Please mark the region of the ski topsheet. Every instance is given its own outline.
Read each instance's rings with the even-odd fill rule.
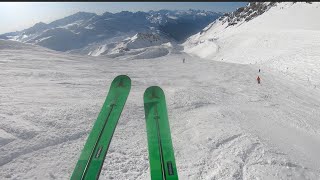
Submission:
[[[100,174],[101,169],[114,132],[119,118],[124,106],[130,90],[131,86],[131,81],[129,77],[125,75],[120,75],[115,78],[112,82],[107,96],[102,108],[94,125],[89,135],[85,145],[82,151],[73,173],[70,180],[98,179]]]
[[[161,88],[156,86],[152,86],[147,89],[144,93],[144,105],[148,142],[149,157],[151,178],[153,180],[177,180],[178,176],[177,171],[172,143],[169,123],[164,92]]]

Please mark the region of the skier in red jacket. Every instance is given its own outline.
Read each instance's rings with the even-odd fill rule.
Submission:
[[[258,75],[257,79],[259,85],[260,83],[260,77]]]

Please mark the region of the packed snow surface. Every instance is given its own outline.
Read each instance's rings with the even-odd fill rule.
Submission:
[[[281,72],[285,75],[295,80],[299,80],[307,86],[320,86],[320,71],[315,69],[320,69],[320,23],[317,23],[320,16],[320,2],[307,3],[303,2],[283,2],[277,4],[261,15],[247,22],[243,21],[235,25],[230,25],[222,20],[218,20],[207,26],[202,33],[198,33],[188,39],[184,44],[185,48],[185,52],[204,58],[219,61],[246,64],[256,64],[262,68],[268,68]]]
[[[180,179],[319,179],[320,175],[320,110],[320,96],[319,89],[311,88],[289,80],[283,74],[264,70],[260,71],[261,84],[257,84],[255,79],[258,74],[258,65],[226,63],[192,57],[174,50],[164,56],[152,59],[148,56],[124,60],[105,57],[80,56],[56,52],[40,47],[9,41],[0,41],[0,100],[0,179],[69,179],[72,173],[88,135],[99,113],[112,81],[117,75],[126,74],[132,79],[132,87],[127,102],[120,118],[101,173],[100,180],[117,179],[150,179],[146,129],[143,104],[143,94],[146,88],[155,85],[160,86],[165,92],[174,149]],[[182,63],[184,57],[186,62]]]

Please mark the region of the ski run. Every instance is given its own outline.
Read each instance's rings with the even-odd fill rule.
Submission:
[[[224,31],[214,28],[201,35],[192,36],[184,45],[155,46],[137,55],[126,54],[120,57],[92,56],[85,56],[54,51],[38,46],[0,39],[0,179],[8,180],[33,179],[70,179],[91,131],[106,99],[112,81],[119,75],[127,75],[131,80],[131,88],[113,135],[100,175],[99,180],[151,180],[144,96],[144,92],[151,86],[160,86],[164,93],[177,173],[180,180],[245,179],[271,179],[316,180],[320,178],[320,63],[320,29],[317,19],[320,15],[319,3],[310,4],[306,3],[281,3],[255,19]],[[306,12],[315,15],[304,21],[298,18]],[[282,19],[290,24],[284,27],[279,25]],[[295,21],[288,18],[290,14],[297,14]],[[222,30],[223,26],[214,24]],[[260,85],[256,82],[260,76]],[[273,25],[268,31],[264,29]],[[165,48],[167,53],[162,53]]]

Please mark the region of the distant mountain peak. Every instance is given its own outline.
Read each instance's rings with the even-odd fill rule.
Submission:
[[[89,45],[108,41],[108,39],[113,39],[112,44],[116,38],[119,43],[122,38],[127,38],[138,33],[139,37],[143,33],[153,33],[158,34],[160,33],[165,34],[173,40],[180,41],[199,31],[223,14],[214,13],[214,12],[198,10],[187,10],[185,11],[179,10],[174,11],[170,10],[159,10],[161,11],[137,12],[123,11],[115,13],[106,12],[101,15],[82,11],[54,21],[48,24],[40,22],[29,28],[16,33],[7,33],[7,35],[0,35],[4,39],[12,39],[23,42],[27,42],[33,44],[37,44],[52,49],[60,51],[69,51],[81,48],[84,48]]]
[[[36,23],[34,26],[39,26],[46,25],[48,24],[41,22]]]
[[[271,7],[277,4],[276,2],[250,2],[244,7],[237,8],[237,10],[229,13],[225,13],[224,16],[223,16],[218,19],[223,21],[223,23],[227,22],[229,27],[230,26],[235,25],[239,23],[240,22],[246,21],[247,22],[269,10]]]

